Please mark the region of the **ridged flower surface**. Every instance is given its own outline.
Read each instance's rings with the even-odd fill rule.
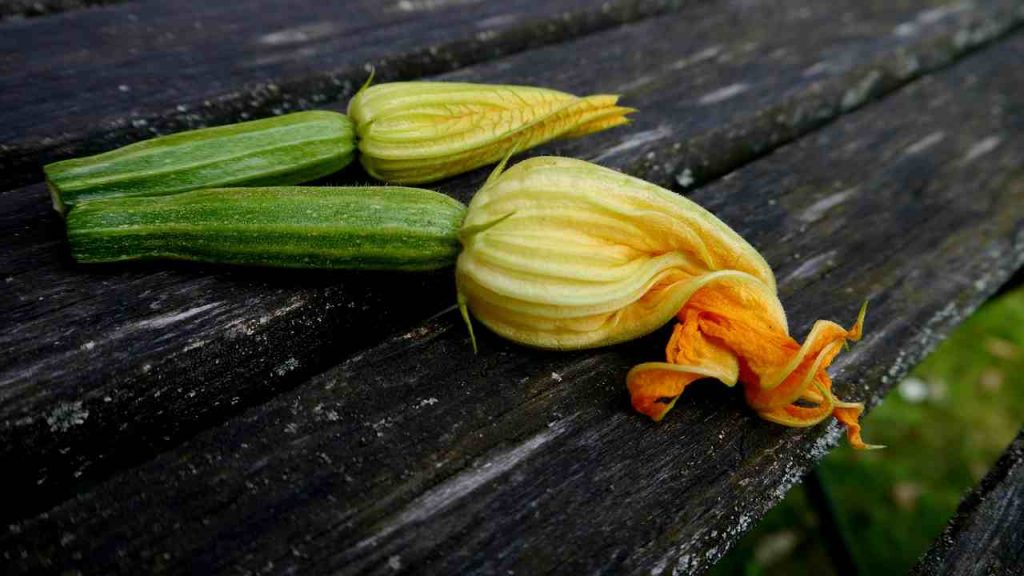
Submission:
[[[666,350],[666,361],[637,365],[626,378],[634,409],[660,421],[691,382],[712,377],[730,386],[741,381],[748,404],[766,419],[790,426],[810,426],[832,415],[844,424],[854,447],[868,448],[860,439],[858,419],[863,405],[839,401],[834,395],[826,369],[846,341],[860,339],[864,310],[850,330],[828,321],[818,321],[802,346],[789,335],[785,313],[777,296],[775,278],[768,264],[750,244],[708,211],[684,197],[644,181],[583,161],[552,156],[528,159],[501,173],[500,167],[471,201],[462,230],[463,249],[455,273],[461,300],[478,320],[500,335],[526,345],[561,350],[599,347],[644,336],[674,319],[678,321]]]
[[[499,161],[512,149],[522,151],[556,138],[577,137],[627,123],[626,115],[633,109],[617,106],[618,95],[575,96],[564,92],[536,87],[446,82],[396,82],[370,86],[360,91],[350,102],[348,113],[356,125],[362,164],[372,176],[389,182],[410,184],[431,182]]]

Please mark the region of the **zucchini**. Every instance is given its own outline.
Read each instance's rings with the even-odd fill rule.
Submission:
[[[327,111],[306,111],[270,118],[179,133],[147,140],[95,156],[67,160],[46,165],[44,169],[55,209],[63,214],[73,205],[86,200],[111,197],[164,195],[204,188],[240,186],[266,186],[299,184],[336,172],[350,163],[355,155],[355,131],[352,123],[346,115]]]
[[[458,232],[466,211],[465,205],[443,194],[421,189],[398,187],[262,187],[200,190],[165,196],[108,198],[82,202],[68,213],[66,223],[72,255],[79,263],[164,259],[295,268],[427,270],[453,266],[460,248]]]

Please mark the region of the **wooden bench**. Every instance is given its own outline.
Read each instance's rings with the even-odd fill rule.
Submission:
[[[622,93],[624,104],[641,109],[631,126],[534,150],[584,158],[672,187],[713,211],[761,250],[775,270],[794,334],[801,338],[818,317],[850,322],[864,298],[872,301],[865,339],[837,360],[833,372],[839,396],[875,404],[923,355],[1024,265],[1024,37],[1024,9],[1018,1],[930,2],[904,0],[772,1],[567,0],[484,2],[437,0],[201,2],[126,2],[0,23],[0,327],[0,462],[9,490],[0,512],[0,559],[7,572],[493,573],[584,572],[698,573],[709,567],[839,440],[836,424],[795,431],[760,421],[735,391],[713,385],[693,387],[660,425],[631,413],[623,381],[629,366],[660,356],[664,334],[608,349],[571,353],[531,351],[483,333],[475,356],[455,310],[451,271],[429,274],[275,272],[196,266],[78,267],[71,262],[38,169],[54,159],[104,150],[157,133],[314,107],[342,110],[372,64],[381,80],[424,78],[546,85],[579,93]],[[444,192],[468,201],[487,173],[483,170],[437,185]],[[327,180],[338,184],[368,181],[355,167]]]
[[[916,576],[1018,574],[1024,569],[1024,531],[1020,530],[1024,522],[1024,429],[978,486],[962,502],[956,515],[936,542],[912,572]]]

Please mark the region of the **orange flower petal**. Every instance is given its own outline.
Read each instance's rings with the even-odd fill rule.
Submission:
[[[885,448],[885,445],[874,445],[864,443],[861,437],[861,426],[859,422],[859,418],[865,408],[862,403],[835,402],[836,407],[833,412],[833,416],[845,426],[848,440],[853,448],[861,450],[871,450]]]
[[[676,325],[666,350],[667,362],[654,362],[637,365],[627,374],[627,384],[634,409],[659,422],[672,407],[687,385],[699,379],[710,378],[717,379],[728,385],[734,385],[737,381],[739,366],[736,357],[728,350],[713,342],[700,332],[694,315],[692,321]]]
[[[831,381],[826,370],[847,341],[859,339],[862,335],[866,304],[849,330],[829,321],[817,321],[802,346],[790,337],[784,323],[776,312],[777,297],[771,292],[724,282],[706,286],[693,295],[677,315],[681,322],[675,329],[666,350],[668,364],[656,363],[643,364],[635,368],[627,378],[634,408],[658,421],[666,414],[687,384],[701,377],[696,370],[735,364],[739,381],[743,383],[747,403],[764,419],[792,427],[813,426],[831,415],[846,426],[851,445],[858,449],[873,448],[861,441],[859,420],[863,405],[841,402],[831,391]],[[736,381],[733,372],[724,381],[731,385]]]

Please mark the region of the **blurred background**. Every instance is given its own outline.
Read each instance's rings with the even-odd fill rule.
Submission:
[[[888,447],[883,450],[858,453],[842,442],[804,482],[798,486],[711,571],[711,575],[866,574],[876,575],[905,574],[943,530],[964,494],[981,480],[1024,424],[1024,288],[1018,287],[990,301],[971,317],[906,378],[865,419],[865,440]]]

